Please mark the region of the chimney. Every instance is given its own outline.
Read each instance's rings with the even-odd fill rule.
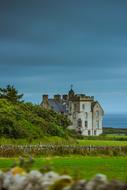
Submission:
[[[91,99],[94,100],[94,96],[91,96]]]
[[[61,102],[61,95],[57,94],[58,95],[54,95],[54,100],[58,101],[56,102]]]
[[[68,97],[68,95],[64,94],[62,98],[63,98],[63,100],[67,101]]]
[[[43,102],[46,103],[48,102],[48,95],[44,94],[46,95],[43,95]]]

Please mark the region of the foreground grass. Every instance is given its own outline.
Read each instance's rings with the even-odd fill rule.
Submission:
[[[120,180],[125,181],[127,180],[127,157],[90,157],[74,156],[71,156],[67,157],[52,157],[40,158],[36,158],[32,168],[35,169],[40,169],[45,166],[49,166],[55,171],[62,173],[67,173],[73,176],[73,177],[80,178],[90,179],[93,176],[98,173],[102,173],[107,175],[109,179],[116,179]],[[0,160],[0,169],[6,169],[12,166],[12,164],[18,159],[14,158],[10,159],[2,158]]]

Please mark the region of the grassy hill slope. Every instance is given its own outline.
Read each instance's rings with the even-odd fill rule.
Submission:
[[[24,138],[30,138],[28,139],[39,138],[45,136],[57,136],[64,137],[68,136],[69,132],[66,128],[69,124],[69,120],[66,117],[56,113],[51,110],[46,110],[37,105],[33,105],[32,103],[17,103],[13,104],[13,103],[5,99],[0,99],[0,137]]]

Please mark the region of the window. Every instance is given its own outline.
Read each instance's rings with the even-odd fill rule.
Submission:
[[[71,113],[72,109],[71,105],[70,104],[69,110]]]
[[[99,117],[99,111],[96,111],[96,117]]]
[[[73,118],[76,119],[76,113],[74,111],[73,116]]]
[[[72,113],[72,102],[69,102],[68,108],[70,113],[71,111]]]
[[[94,135],[96,135],[96,130],[94,130]]]
[[[74,106],[74,110],[76,113],[77,109],[77,106],[75,102]]]
[[[88,131],[88,135],[90,136],[91,135],[91,131],[89,129]]]
[[[98,130],[99,126],[99,121],[96,121],[96,127]]]
[[[88,126],[88,121],[85,121],[85,128],[89,127]]]
[[[80,119],[78,119],[78,123],[77,123],[79,128],[83,127],[82,126],[82,120]]]
[[[82,110],[85,110],[85,104],[82,104]]]
[[[85,119],[89,118],[88,117],[88,113],[86,111],[85,113]]]

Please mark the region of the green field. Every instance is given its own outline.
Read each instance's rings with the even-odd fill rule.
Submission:
[[[87,146],[91,145],[92,146],[127,146],[127,141],[120,141],[106,140],[78,140],[78,145]]]
[[[30,142],[26,139],[16,139],[4,138],[0,138],[0,145],[7,145],[11,144],[14,145],[18,145],[35,144],[47,144],[64,145],[68,145],[85,146],[91,146],[89,145],[94,146],[127,146],[127,141],[125,140],[111,140],[105,139],[107,140],[100,139],[102,140],[96,139],[87,139],[83,140],[75,139],[71,138],[67,139],[55,136],[53,137],[46,137],[38,139],[34,139],[34,141],[30,141]],[[126,137],[120,137],[124,139]]]
[[[35,162],[33,165],[33,169],[39,169],[47,165],[50,166],[55,171],[62,173],[67,173],[77,178],[78,177],[88,179],[98,173],[102,173],[107,175],[109,179],[116,179],[124,181],[127,179],[127,157],[90,157],[74,156],[71,156],[67,157],[55,157],[37,158],[36,157]],[[6,169],[10,167],[16,159],[12,158],[14,159],[1,158],[0,161],[0,168],[2,169]]]

